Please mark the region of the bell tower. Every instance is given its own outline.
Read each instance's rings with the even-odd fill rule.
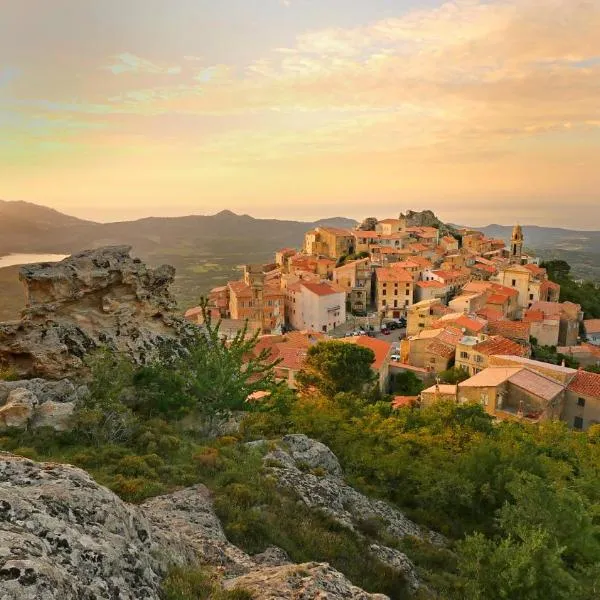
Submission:
[[[523,231],[521,226],[517,224],[513,227],[512,235],[510,253],[510,262],[513,264],[521,264],[521,260],[522,256],[524,239]]]

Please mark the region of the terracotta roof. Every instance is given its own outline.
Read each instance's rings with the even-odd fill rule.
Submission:
[[[472,377],[458,384],[459,388],[466,387],[495,387],[503,383],[523,369],[523,367],[489,367],[484,369]]]
[[[533,264],[527,264],[523,266],[535,276],[541,276],[546,274],[546,269],[542,268],[537,265]]]
[[[455,353],[455,347],[446,343],[444,343],[437,339],[435,339],[426,347],[426,352],[439,356],[443,358],[449,359],[453,357]]]
[[[541,284],[540,289],[544,290],[547,289],[553,289],[557,290],[560,289],[560,285],[556,283],[549,280],[546,280]]]
[[[575,393],[594,397],[600,400],[600,374],[593,373],[582,370],[579,370],[568,386],[569,390]]]
[[[376,276],[378,281],[387,282],[413,282],[413,277],[410,273],[403,269],[386,267],[376,268]]]
[[[526,356],[528,352],[527,348],[511,340],[501,336],[495,336],[483,341],[474,346],[474,350],[486,355],[503,355]]]
[[[443,236],[441,239],[446,242],[451,243],[458,243],[458,240],[451,236]]]
[[[252,291],[250,287],[243,281],[234,281],[228,283],[228,287],[233,294],[238,297],[252,297]]]
[[[545,400],[551,400],[563,391],[564,387],[554,380],[544,376],[537,372],[525,368],[509,378],[509,382],[528,392]]]
[[[460,271],[454,270],[448,271],[438,270],[431,272],[435,275],[445,280],[450,280],[457,279],[465,275]]]
[[[417,252],[421,252],[429,250],[429,247],[423,244],[419,243],[413,243],[408,246],[412,251]]]
[[[436,322],[431,325],[434,326],[443,326],[451,322],[454,327],[465,329],[475,332],[479,332],[483,330],[488,323],[470,317],[460,313],[446,315]]]
[[[209,293],[212,294],[216,294],[221,293],[227,290],[227,286],[221,286],[213,288],[212,288]]]
[[[335,294],[339,293],[331,285],[326,283],[321,283],[303,282],[300,284],[309,291],[319,296],[326,296]]]
[[[340,228],[330,227],[324,226],[320,226],[316,229],[318,229],[337,236],[352,236],[354,232],[352,230]]]
[[[476,312],[477,316],[485,319],[489,322],[490,321],[497,321],[503,319],[504,317],[503,313],[500,311],[491,307],[485,307],[480,310]]]
[[[392,402],[392,408],[396,409],[410,406],[414,405],[418,400],[419,396],[394,396]]]
[[[488,322],[488,333],[495,335],[501,335],[508,338],[528,341],[530,336],[530,323],[521,321],[498,320]]]
[[[367,336],[353,336],[355,337],[343,338],[340,341],[348,343],[353,343],[362,347],[369,348],[375,355],[375,359],[372,365],[372,369],[379,370],[383,365],[385,360],[391,352],[392,345],[388,342]]]
[[[387,218],[377,222],[380,224],[393,224],[400,223],[400,220],[398,219],[391,218]]]
[[[539,322],[544,321],[545,317],[544,312],[539,310],[528,309],[522,319],[527,322]]]
[[[583,323],[586,333],[591,334],[595,334],[600,333],[600,319],[588,319],[583,321]]]
[[[196,307],[188,309],[185,313],[183,317],[187,318],[201,314],[202,314],[202,308],[200,307]]]
[[[523,357],[504,355],[496,355],[498,359],[511,361],[519,364],[523,366],[529,367],[535,370],[537,368],[541,368],[559,373],[568,375],[571,374],[575,374],[577,371],[571,368],[535,360]]]
[[[301,369],[307,354],[307,350],[302,348],[294,348],[282,347],[278,349],[278,354],[276,358],[281,358],[282,362],[276,366],[293,370],[299,370]]]
[[[437,281],[434,280],[430,281],[422,281],[416,282],[416,286],[420,287],[421,288],[444,288],[446,287],[444,283]]]
[[[600,358],[600,346],[592,345],[594,344],[585,343],[580,345],[575,346],[571,346],[557,347],[557,352],[562,354],[571,355],[592,355]]]
[[[426,389],[421,392],[423,394],[433,394],[438,393],[442,395],[456,395],[457,389],[457,385],[453,384],[439,384],[438,386],[434,385]]]

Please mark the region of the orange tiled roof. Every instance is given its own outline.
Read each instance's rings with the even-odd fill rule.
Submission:
[[[523,266],[535,276],[541,276],[546,274],[546,269],[542,268],[537,265],[533,264],[527,264]]]
[[[376,269],[376,276],[378,281],[387,282],[413,282],[413,277],[410,273],[403,269],[398,268],[384,267]]]
[[[497,321],[503,319],[504,317],[503,313],[500,311],[491,307],[485,307],[480,310],[476,312],[477,316],[485,319],[489,322],[490,321]]]
[[[583,321],[584,326],[587,334],[595,334],[600,333],[600,319],[588,319]]]
[[[402,396],[394,396],[392,402],[392,408],[396,409],[410,406],[414,405],[418,400],[419,396]]]
[[[319,296],[326,296],[335,294],[340,293],[334,289],[331,285],[326,283],[322,283],[302,282],[301,285],[311,292]]]
[[[395,224],[400,223],[400,220],[398,219],[391,218],[387,218],[377,222],[380,224]]]
[[[494,336],[475,345],[474,350],[486,355],[506,355],[527,357],[528,351],[525,347],[513,341],[502,336]]]
[[[528,309],[522,319],[527,322],[539,322],[544,321],[545,317],[544,311],[540,310]]]
[[[426,348],[426,352],[449,359],[455,354],[455,347],[451,345],[442,342],[435,338]]]
[[[489,304],[497,305],[498,304],[502,305],[506,303],[509,299],[509,297],[503,294],[498,293],[494,293],[487,298],[486,303]]]
[[[433,280],[429,281],[420,281],[416,283],[416,286],[423,288],[443,288],[447,287],[441,282]]]
[[[600,374],[593,373],[582,370],[578,370],[578,372],[568,385],[568,389],[575,393],[594,397],[600,399]]]
[[[385,360],[391,352],[392,344],[376,338],[372,338],[368,336],[354,336],[356,337],[342,338],[340,341],[348,343],[353,343],[362,347],[372,350],[375,356],[375,359],[372,365],[372,369],[379,370],[383,365]]]
[[[237,297],[252,297],[252,291],[250,287],[243,281],[235,281],[227,283],[231,292]]]
[[[496,321],[492,321],[488,323],[488,330],[490,334],[497,335],[501,335],[510,339],[516,339],[524,341],[528,341],[530,336],[530,323],[521,321],[500,320]]]

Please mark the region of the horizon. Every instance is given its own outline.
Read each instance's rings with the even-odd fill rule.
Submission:
[[[157,215],[149,214],[132,219],[102,220],[96,220],[75,214],[58,211],[65,215],[100,224],[106,224],[122,222],[132,222],[147,219],[198,217],[213,217],[225,211],[241,217],[249,217],[255,219],[303,222],[310,224],[320,221],[336,219],[349,219],[359,223],[367,217],[373,216],[379,220],[387,218],[394,218],[401,212],[412,210],[416,211],[431,210],[427,205],[420,208],[408,207],[389,214],[373,215],[365,215],[358,217],[342,214],[335,214],[323,216],[318,216],[312,219],[292,218],[275,215],[260,216],[236,211],[228,208],[221,209],[214,213],[190,213]],[[442,218],[437,212],[433,211],[440,220],[445,223],[462,227],[481,228],[497,226],[504,227],[511,227],[518,223],[524,227],[537,227],[552,228],[584,232],[593,232],[600,231],[598,228],[572,228],[553,225],[542,225],[538,222],[534,223],[527,223],[517,219],[510,222],[462,223]],[[24,200],[5,200],[0,197],[0,202],[17,203],[23,203],[34,206],[59,210],[49,206]]]
[[[326,214],[384,214],[388,206],[428,207],[451,222],[522,222],[582,229],[600,221],[600,172],[596,167],[600,141],[600,1],[572,3],[564,0],[340,0],[266,0],[257,7],[243,0],[172,0],[129,0],[126,10],[120,1],[68,0],[25,0],[4,6],[0,29],[0,159],[3,197],[22,198],[96,221],[129,220],[151,214],[159,216],[217,212],[224,207],[262,217],[272,214],[289,219],[313,219]]]

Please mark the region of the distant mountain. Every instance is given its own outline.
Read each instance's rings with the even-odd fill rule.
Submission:
[[[0,200],[0,254],[8,252],[23,252],[30,248],[35,252],[48,252],[60,238],[62,232],[66,230],[70,232],[80,229],[86,229],[95,224],[66,215],[55,210],[42,206],[26,202],[9,202]]]
[[[0,202],[0,255],[8,253],[71,253],[84,249],[110,245],[126,244],[133,246],[133,253],[152,265],[167,263],[176,266],[178,273],[174,289],[182,308],[198,302],[200,296],[213,287],[240,276],[238,265],[272,260],[274,251],[281,247],[301,247],[305,232],[319,225],[335,227],[355,227],[356,221],[341,217],[336,217],[313,222],[267,219],[258,219],[224,210],[212,216],[150,217],[138,220],[110,223],[98,223],[76,219],[45,207],[23,202]],[[4,298],[0,293],[0,320],[13,317],[22,304],[21,290],[16,282],[11,286],[5,286]]]

